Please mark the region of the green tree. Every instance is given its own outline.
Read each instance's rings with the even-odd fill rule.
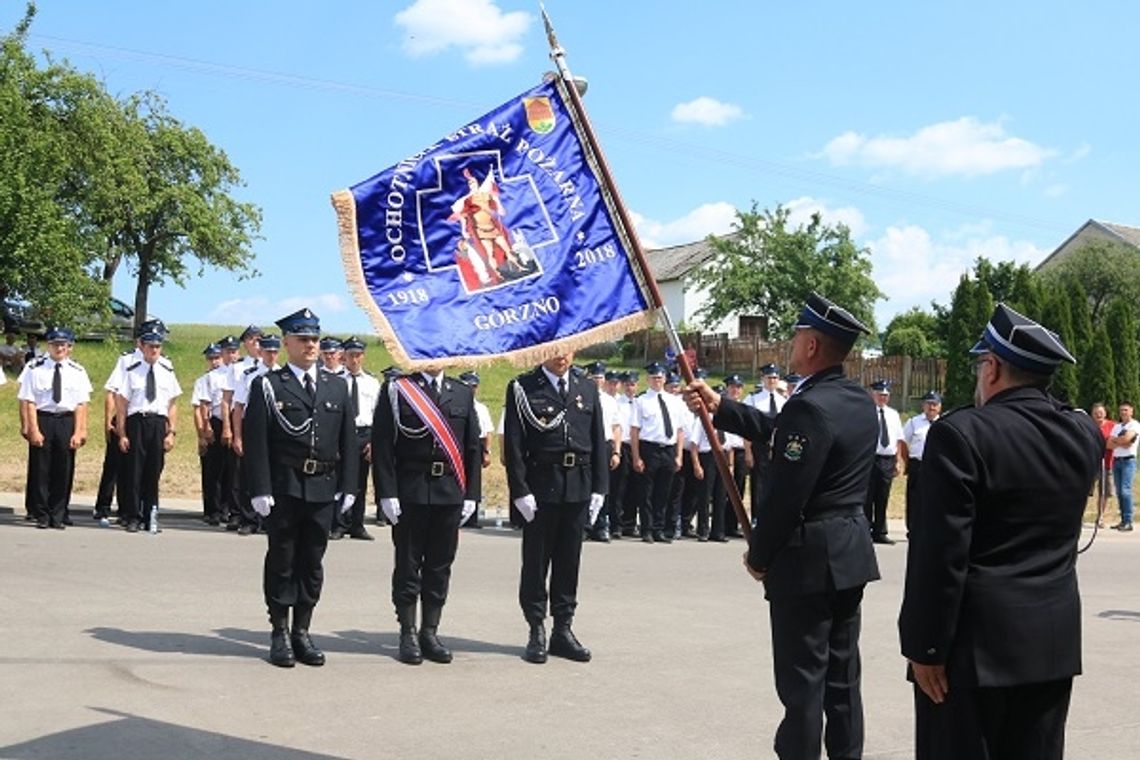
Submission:
[[[1042,324],[1057,334],[1072,354],[1074,344],[1071,312],[1067,293],[1061,289],[1055,289],[1050,292],[1045,301]],[[1076,367],[1069,363],[1063,362],[1053,374],[1050,386],[1051,393],[1063,401],[1073,404],[1079,403],[1079,387]]]
[[[924,358],[945,356],[945,342],[938,316],[925,311],[918,307],[912,308],[895,316],[888,325],[883,336],[884,352],[889,355],[905,355]]]
[[[1042,290],[1037,278],[1027,265],[1022,265],[1015,270],[1008,302],[1011,308],[1036,321],[1040,319],[1043,306],[1043,297]]]
[[[946,399],[948,407],[972,403],[975,385],[974,358],[968,353],[976,343],[993,311],[993,301],[984,282],[962,275],[953,295],[947,321],[946,368]]]
[[[1104,402],[1109,410],[1115,410],[1117,403],[1117,392],[1114,359],[1112,345],[1106,325],[1102,323],[1095,331],[1091,348],[1080,361],[1079,367],[1080,383],[1080,405],[1087,411],[1095,401]]]
[[[1119,297],[1134,303],[1140,302],[1140,257],[1136,248],[1105,240],[1094,240],[1085,244],[1042,273],[1044,279],[1051,283],[1064,277],[1072,277],[1082,284],[1090,299],[1091,307],[1091,318],[1094,324],[1103,319],[1105,306],[1113,299]]]
[[[758,211],[755,203],[749,212],[737,212],[736,232],[730,236],[708,239],[716,252],[711,264],[694,275],[696,284],[708,288],[711,295],[709,302],[697,315],[706,324],[714,324],[730,314],[742,312],[769,315],[770,338],[790,337],[797,316],[809,294],[816,291],[848,309],[874,331],[873,306],[883,295],[872,279],[869,250],[855,246],[846,225],[824,225],[819,214],[814,214],[808,224],[791,227],[788,209],[777,207],[775,211]]]
[[[1105,317],[1105,328],[1110,336],[1116,386],[1116,403],[1127,401],[1135,404],[1140,403],[1140,358],[1138,356],[1136,322],[1133,317],[1131,303],[1117,297],[1107,305]]]
[[[1079,280],[1072,276],[1068,276],[1063,279],[1065,287],[1065,292],[1069,305],[1073,330],[1073,344],[1069,349],[1079,361],[1083,359],[1084,354],[1090,350],[1093,338],[1093,325],[1091,317],[1090,302],[1086,291]]]

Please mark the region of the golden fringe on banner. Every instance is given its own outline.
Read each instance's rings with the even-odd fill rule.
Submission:
[[[420,370],[459,366],[484,366],[504,359],[517,366],[531,365],[569,352],[574,352],[604,341],[618,339],[631,332],[652,327],[658,322],[655,310],[651,309],[633,314],[556,341],[505,353],[413,360],[408,356],[390,324],[376,304],[366,284],[362,267],[357,232],[355,201],[350,190],[342,190],[332,194],[332,201],[337,217],[340,253],[347,283],[356,303],[366,314],[398,366],[405,370]]]

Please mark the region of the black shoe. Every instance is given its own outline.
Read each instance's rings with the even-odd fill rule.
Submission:
[[[698,538],[699,534],[688,528],[683,530],[681,534],[681,538],[691,539]]]
[[[50,526],[49,520],[40,518],[36,520],[36,529],[48,529]]]
[[[292,668],[295,664],[295,659],[293,650],[288,636],[285,630],[281,629],[275,629],[271,635],[271,645],[269,657],[269,661],[276,666],[286,668]]]
[[[350,533],[349,537],[356,540],[373,541],[376,539],[365,529],[361,528]]]
[[[206,519],[206,523],[211,526],[220,526],[220,521],[219,517],[215,516],[211,516]]]
[[[713,542],[723,543],[727,543],[729,539],[723,535],[710,535],[709,540]]]
[[[729,532],[726,534],[728,538],[743,538],[743,533],[738,529]]]
[[[611,540],[610,532],[604,528],[603,530],[590,533],[590,540],[597,542],[609,543]]]
[[[542,622],[531,624],[529,636],[524,655],[524,659],[529,662],[536,664],[541,664],[546,663],[548,657],[545,628]]]
[[[131,520],[133,521],[127,521],[125,525],[125,531],[132,533],[137,533],[140,528],[139,522]]]
[[[324,654],[312,641],[307,630],[294,630],[290,638],[293,652],[297,661],[310,666],[320,667],[324,665],[326,659]]]
[[[709,538],[708,534],[702,532],[697,534],[697,538],[698,542],[708,542]]]
[[[397,608],[397,617],[400,624],[400,634],[398,654],[398,660],[406,664],[417,665],[423,663],[423,656],[419,645],[415,622],[415,604]]]
[[[441,643],[437,636],[437,629],[433,627],[424,627],[419,631],[418,642],[424,658],[433,662],[444,664],[451,663],[453,658],[452,652]]]
[[[628,537],[633,538],[639,535],[636,529],[632,528],[624,528],[621,532],[623,537]]]
[[[665,535],[663,531],[653,531],[652,536],[653,540],[657,542],[664,543],[668,544],[672,542],[672,538]]]
[[[231,521],[226,524],[226,531],[231,532],[238,531],[240,527],[238,523]]]
[[[329,538],[331,540],[339,540],[343,539],[345,534],[343,530],[339,528],[334,528],[330,531]]]
[[[66,523],[56,523],[51,526],[54,529],[60,530],[64,530],[66,526]]]
[[[577,640],[568,624],[555,624],[550,640],[548,650],[550,655],[557,656],[579,662],[589,662],[591,658],[591,652]]]
[[[73,522],[69,516],[65,516],[62,521],[62,525],[65,526],[72,526]]]
[[[651,544],[655,542],[655,537],[649,533],[641,534],[641,540],[646,543],[650,543]]]
[[[1113,529],[1121,532],[1129,532],[1133,531],[1133,524],[1130,522],[1122,522],[1117,525],[1112,527]]]
[[[875,535],[872,539],[874,544],[890,545],[894,545],[896,542],[884,533],[879,535]]]
[[[615,532],[610,533],[611,540],[620,540],[623,538],[623,534],[620,530]]]
[[[240,536],[247,536],[252,534],[253,530],[251,525],[242,524],[237,529],[237,534]]]

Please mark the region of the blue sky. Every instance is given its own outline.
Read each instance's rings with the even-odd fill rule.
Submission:
[[[1139,5],[1120,2],[801,3],[547,0],[573,72],[590,80],[586,104],[622,194],[646,246],[679,244],[730,230],[735,208],[789,206],[803,219],[814,210],[851,226],[858,242],[871,248],[875,279],[888,298],[876,310],[880,328],[899,310],[943,301],[976,256],[1036,264],[1089,217],[1140,226],[1138,52]],[[328,330],[370,332],[343,279],[329,194],[366,178],[532,86],[551,65],[537,4],[512,0],[399,0],[334,3],[198,1],[193,3],[41,1],[29,46],[47,50],[102,78],[114,94],[156,89],[182,121],[199,127],[237,163],[248,185],[239,194],[263,206],[263,239],[256,244],[258,279],[237,283],[229,273],[207,272],[184,289],[166,286],[151,292],[151,311],[173,322],[268,322],[304,304],[314,308]],[[10,30],[24,2],[8,2],[0,10],[0,26]],[[114,292],[130,303],[134,284],[120,276]]]

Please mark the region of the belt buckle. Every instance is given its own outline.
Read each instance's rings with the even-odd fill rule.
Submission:
[[[577,458],[575,452],[565,452],[563,455],[563,459],[562,464],[564,468],[572,468],[576,466],[576,460]]]
[[[431,464],[430,473],[432,477],[440,477],[444,475],[445,469],[444,463],[440,461],[433,461]]]
[[[304,459],[302,470],[304,474],[309,475],[316,474],[318,464],[317,460],[311,459]]]

